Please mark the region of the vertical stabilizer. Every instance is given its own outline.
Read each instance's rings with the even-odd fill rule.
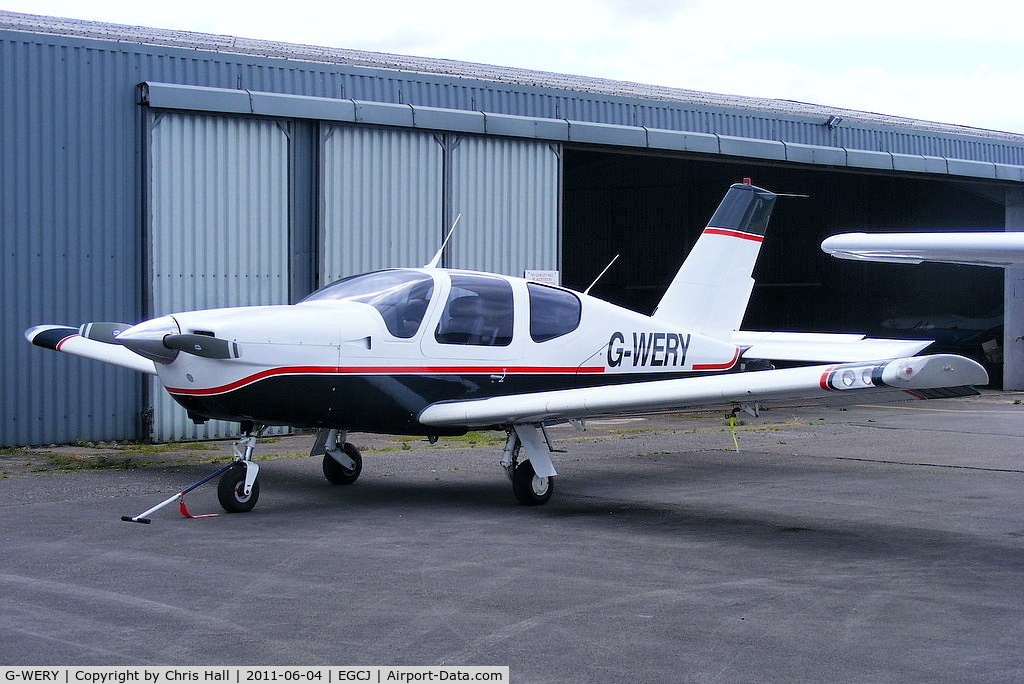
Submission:
[[[658,305],[652,317],[693,332],[724,339],[740,327],[754,283],[752,273],[777,195],[746,182],[732,185],[707,226],[695,244]]]

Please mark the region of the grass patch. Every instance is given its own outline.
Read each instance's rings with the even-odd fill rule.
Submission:
[[[378,453],[389,453],[397,451],[406,451],[418,448],[443,449],[458,448],[492,447],[503,446],[506,440],[505,433],[494,431],[471,431],[461,436],[448,436],[440,437],[436,443],[430,444],[424,440],[406,437],[396,437],[387,440],[385,444],[373,449],[363,449],[363,454]]]
[[[101,469],[132,469],[152,464],[150,461],[136,461],[130,457],[121,459],[110,459],[104,456],[94,457],[81,457],[64,454],[55,454],[51,453],[46,456],[50,468],[67,471],[76,470]],[[37,472],[46,468],[35,468]]]
[[[463,435],[451,437],[444,437],[439,440],[438,445],[442,442],[449,443],[453,442],[460,445],[464,444],[470,446],[486,446],[503,445],[506,440],[506,436],[502,433],[494,431],[470,431]]]
[[[267,454],[259,454],[253,458],[256,460],[288,459],[306,458],[310,455],[307,453],[269,453]]]

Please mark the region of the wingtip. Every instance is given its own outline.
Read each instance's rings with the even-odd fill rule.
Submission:
[[[27,329],[24,333],[26,340],[37,346],[53,350],[58,350],[60,343],[64,340],[72,336],[79,334],[79,329],[67,326],[47,324],[33,326]]]

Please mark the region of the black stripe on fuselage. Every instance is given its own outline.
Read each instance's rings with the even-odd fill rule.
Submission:
[[[544,391],[579,388],[700,376],[704,373],[646,373],[642,374],[517,374],[513,375],[481,374],[397,375],[275,375],[224,393],[205,395],[172,394],[177,402],[194,414],[213,419],[236,421],[248,420],[261,424],[311,428],[333,427],[366,432],[415,435],[432,434],[462,434],[465,429],[451,428],[446,431],[420,424],[416,418],[425,407],[441,401],[474,400]]]

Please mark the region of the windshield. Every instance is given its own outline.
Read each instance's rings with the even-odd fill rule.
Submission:
[[[342,279],[324,287],[304,298],[301,302],[326,301],[354,301],[371,305],[380,313],[390,333],[399,338],[412,338],[418,331],[433,291],[433,277],[422,272],[403,270],[387,270]]]

